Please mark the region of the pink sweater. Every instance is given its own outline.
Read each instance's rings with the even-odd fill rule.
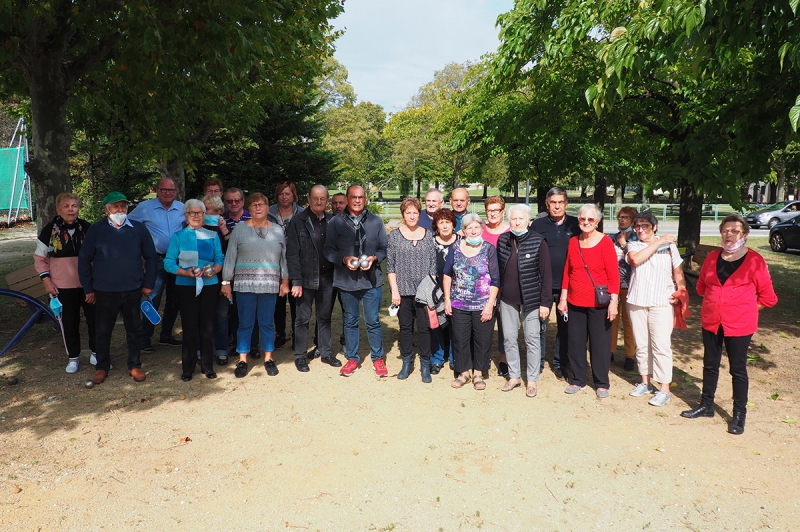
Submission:
[[[722,286],[717,275],[717,262],[720,258],[721,250],[715,250],[708,255],[702,266],[696,288],[699,295],[704,297],[701,309],[701,324],[704,329],[715,333],[722,324],[724,335],[733,337],[750,335],[758,330],[758,304],[772,308],[777,302],[777,297],[774,291],[766,263],[761,255],[749,249],[741,265]]]

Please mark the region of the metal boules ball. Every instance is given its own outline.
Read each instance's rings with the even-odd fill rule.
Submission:
[[[85,383],[85,387],[88,389],[90,389],[94,387],[94,382],[91,380],[87,380]]]
[[[363,254],[359,257],[359,261],[363,262],[368,260],[368,256],[366,254]]]
[[[360,263],[358,259],[352,259],[349,264],[350,264],[351,267],[356,268],[358,267]]]
[[[19,382],[17,377],[15,376],[10,376],[9,378],[8,376],[7,383],[9,385],[15,385]]]
[[[360,267],[363,268],[368,268],[370,264],[368,260],[361,260],[360,263]]]

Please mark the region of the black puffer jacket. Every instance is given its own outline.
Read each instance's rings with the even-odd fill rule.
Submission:
[[[540,255],[542,246],[546,244],[544,238],[530,229],[526,234],[518,237],[509,232],[500,235],[497,247],[497,253],[502,279],[505,275],[506,268],[513,251],[512,246],[515,240],[518,246],[518,262],[519,280],[524,311],[528,312],[535,311],[546,302],[542,300],[542,290],[552,286],[552,279],[542,285],[544,280],[540,278]]]

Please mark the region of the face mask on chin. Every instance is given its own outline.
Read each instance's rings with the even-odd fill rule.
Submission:
[[[515,236],[520,237],[528,233],[528,229],[527,227],[520,231],[516,231],[512,229],[511,230],[511,231]]]
[[[476,237],[465,237],[466,241],[469,245],[476,246],[480,245],[483,241],[483,238],[480,236]]]
[[[109,217],[116,226],[120,227],[126,222],[127,218],[127,214],[122,212],[117,213],[109,214]]]
[[[734,253],[739,250],[745,245],[746,241],[746,237],[743,237],[738,240],[732,244],[729,245],[722,241],[721,246],[725,252],[730,253]]]

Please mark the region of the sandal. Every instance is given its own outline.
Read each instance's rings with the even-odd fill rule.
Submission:
[[[478,376],[479,377],[473,377],[473,386],[475,390],[485,390],[486,388],[486,384],[482,377]]]
[[[471,377],[467,374],[461,374],[452,381],[451,387],[456,389],[461,388],[470,382]]]
[[[505,392],[509,392],[521,386],[522,382],[521,379],[509,379],[504,385],[501,389],[501,391]]]

